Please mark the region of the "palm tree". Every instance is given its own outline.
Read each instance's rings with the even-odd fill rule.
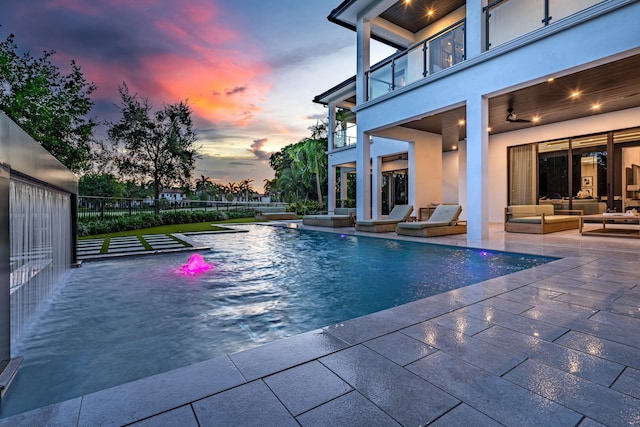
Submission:
[[[212,179],[201,174],[201,178],[196,180],[196,192],[200,192],[201,196],[207,196],[207,200],[209,198],[208,197],[207,193],[208,189],[212,187],[213,185]]]
[[[249,192],[253,193],[254,191],[251,185],[251,183],[255,180],[249,179],[244,179],[238,184],[238,188],[239,192],[244,193],[245,197],[245,201],[248,201],[249,196]]]

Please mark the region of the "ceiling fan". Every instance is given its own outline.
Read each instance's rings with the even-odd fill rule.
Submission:
[[[522,119],[518,119],[516,114],[513,112],[513,108],[509,107],[507,111],[506,122],[513,123],[530,123],[531,121],[532,120]]]

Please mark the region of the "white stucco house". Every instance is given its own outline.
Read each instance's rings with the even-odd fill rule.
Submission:
[[[433,203],[461,203],[468,223],[468,240],[487,239],[489,222],[502,222],[506,205],[551,203],[555,205],[594,204],[594,209],[622,210],[640,204],[640,29],[640,2],[629,0],[345,0],[330,13],[328,20],[355,32],[357,75],[315,97],[314,101],[328,106],[330,135],[328,147],[331,189],[349,173],[357,173],[357,219],[377,218],[387,213],[394,204],[411,203],[417,212]],[[372,39],[396,48],[398,53],[376,64],[370,63]],[[343,195],[329,190],[329,211]]]

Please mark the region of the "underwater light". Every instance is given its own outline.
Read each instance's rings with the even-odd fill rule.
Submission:
[[[204,261],[204,258],[199,254],[195,253],[190,256],[188,263],[182,266],[181,271],[183,274],[192,276],[195,275],[200,274],[211,269],[213,267]]]

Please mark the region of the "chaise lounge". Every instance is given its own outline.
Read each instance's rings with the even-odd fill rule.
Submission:
[[[390,232],[395,231],[396,225],[402,221],[406,221],[413,210],[413,205],[396,205],[385,219],[356,221],[355,227],[357,231],[370,232]]]
[[[562,210],[554,211],[553,205],[514,205],[505,208],[505,231],[510,232],[539,234],[543,234],[579,228],[580,215],[584,214],[582,210]]]
[[[461,205],[438,205],[428,220],[415,222],[401,222],[397,224],[395,232],[399,235],[422,237],[432,237],[456,234],[463,234],[467,232],[466,221],[459,221],[458,218],[462,211]]]
[[[336,208],[333,214],[307,215],[303,215],[303,224],[305,225],[325,227],[349,227],[354,225],[355,221],[356,208]]]
[[[257,220],[281,220],[298,219],[298,216],[296,212],[287,212],[284,206],[280,207],[261,207],[256,209],[254,218]]]

